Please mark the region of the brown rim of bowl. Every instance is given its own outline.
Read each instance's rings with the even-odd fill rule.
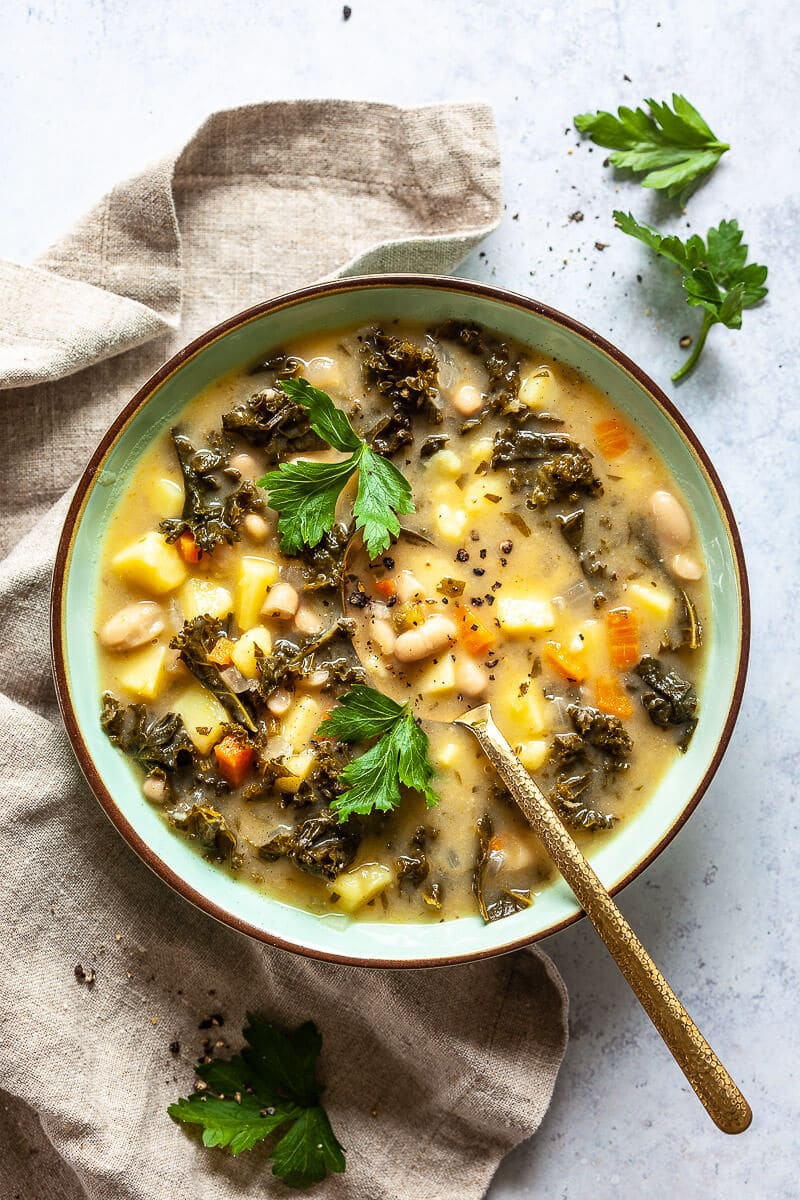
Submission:
[[[105,433],[82,475],[67,514],[56,554],[51,597],[51,649],[57,696],[66,730],[84,776],[109,818],[141,860],[183,897],[225,925],[274,946],[318,960],[383,969],[447,966],[498,956],[532,944],[561,931],[586,915],[581,910],[542,931],[503,945],[475,953],[416,960],[370,959],[321,951],[288,942],[233,915],[187,884],[143,841],[121,813],[95,767],[80,730],[70,698],[62,634],[64,585],[77,523],[99,469],[123,428],[156,388],[204,348],[232,330],[269,313],[297,305],[317,297],[360,290],[410,286],[486,298],[541,316],[598,348],[636,380],[679,429],[702,466],[723,513],[736,561],[741,613],[741,633],[736,681],[726,720],[709,767],[687,804],[659,842],[609,890],[614,896],[646,869],[672,840],[692,815],[714,776],[728,744],[740,708],[748,662],[751,628],[749,591],[743,551],[732,508],[717,473],[701,443],[678,410],[659,387],[632,360],[609,341],[572,318],[540,302],[488,284],[444,276],[389,274],[360,276],[305,287],[251,307],[213,327],[180,350],[141,387]]]

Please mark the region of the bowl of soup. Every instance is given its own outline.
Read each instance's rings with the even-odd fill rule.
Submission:
[[[621,352],[580,323],[526,297],[462,279],[379,275],[319,285],[258,305],[212,329],[174,357],[139,391],[105,435],[78,485],[60,543],[53,586],[52,641],[58,695],[70,740],[92,790],[121,834],[148,865],[187,899],[237,930],[310,956],[376,966],[444,964],[505,952],[548,935],[580,917],[579,906],[467,731],[452,724],[461,713],[488,701],[500,727],[612,892],[651,862],[694,810],[718,766],[739,709],[748,650],[748,592],[740,541],[723,487],[698,439],[659,388]]]

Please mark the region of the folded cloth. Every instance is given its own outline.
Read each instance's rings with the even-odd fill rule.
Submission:
[[[4,508],[0,572],[0,760],[4,773],[0,898],[6,955],[0,979],[0,1082],[7,1092],[3,1125],[15,1129],[23,1102],[36,1111],[48,1140],[71,1170],[40,1173],[9,1144],[3,1152],[4,1195],[34,1200],[83,1194],[101,1200],[166,1200],[286,1194],[261,1147],[238,1158],[205,1148],[165,1115],[166,1104],[190,1088],[209,1013],[223,1015],[213,1037],[236,1050],[246,1009],[291,1025],[313,1018],[322,1031],[326,1106],[348,1154],[347,1171],[316,1188],[319,1197],[461,1199],[482,1195],[502,1155],[539,1127],[566,1044],[566,995],[555,968],[535,949],[480,963],[426,971],[365,970],[306,960],[251,941],[197,911],[148,872],[107,821],[77,769],[58,715],[49,665],[48,594],[53,557],[72,485],[105,427],[146,377],[177,347],[217,320],[266,297],[323,276],[365,270],[450,270],[498,220],[501,208],[497,149],[491,113],[480,105],[443,105],[414,110],[358,103],[300,102],[262,105],[214,114],[179,154],[116,188],[33,268],[0,263],[0,403],[3,409],[0,474]],[[76,978],[76,964],[96,972],[93,987]]]

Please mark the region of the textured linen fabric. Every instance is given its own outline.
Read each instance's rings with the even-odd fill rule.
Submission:
[[[260,299],[324,276],[359,270],[448,270],[500,219],[499,168],[492,114],[482,105],[444,105],[415,110],[331,101],[258,105],[213,115],[179,154],[119,186],[32,268],[0,263],[0,376],[3,442],[0,469],[4,517],[0,571],[0,759],[4,779],[0,903],[5,962],[0,977],[0,1121],[6,1128],[2,1195],[34,1200],[87,1196],[101,1200],[168,1200],[288,1194],[272,1176],[264,1147],[238,1158],[207,1149],[166,1117],[165,1105],[192,1087],[192,1066],[210,1033],[221,1054],[237,1048],[246,1009],[292,1025],[313,1018],[322,1030],[326,1105],[348,1156],[347,1172],[318,1186],[316,1195],[333,1198],[448,1200],[481,1196],[504,1152],[539,1127],[566,1045],[566,994],[552,963],[536,950],[470,965],[420,971],[364,970],[311,961],[261,945],[199,913],[146,869],[113,829],[86,787],[59,719],[49,664],[48,595],[54,554],[72,486],[102,432],[139,385],[175,349],[216,321]],[[33,1109],[51,1145],[25,1159],[13,1143],[16,1130],[32,1137]],[[97,974],[92,988],[75,979],[77,963]],[[200,1023],[216,1012],[225,1022],[203,1031]]]

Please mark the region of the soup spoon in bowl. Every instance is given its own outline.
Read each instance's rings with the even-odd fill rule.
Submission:
[[[748,1102],[653,961],[539,786],[522,764],[494,720],[488,702],[463,713],[457,700],[425,705],[418,691],[414,696],[414,714],[427,722],[457,724],[472,734],[580,904],[714,1123],[726,1134],[743,1133],[751,1123],[752,1113]],[[383,671],[375,678],[376,657],[370,645],[366,621],[356,621],[353,645],[360,662],[380,690],[402,703],[409,699],[409,684],[392,671]],[[432,545],[425,536],[403,530],[402,536]],[[346,570],[344,588],[359,577]]]

